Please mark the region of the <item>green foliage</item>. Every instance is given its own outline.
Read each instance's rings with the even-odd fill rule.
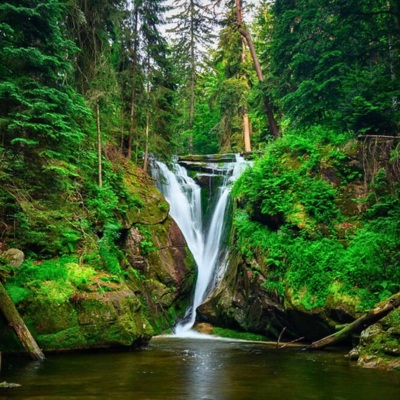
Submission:
[[[345,2],[338,0],[323,2],[316,0],[302,0],[294,2],[282,0],[277,0],[272,6],[265,2],[263,12],[259,15],[260,35],[265,51],[262,56],[265,65],[269,66],[269,88],[287,119],[297,126],[308,126],[315,123],[320,123],[340,129],[350,129],[358,133],[395,133],[399,125],[399,110],[395,105],[399,88],[399,81],[396,77],[400,67],[399,61],[398,6],[396,2],[381,0],[352,0]]]
[[[95,275],[95,270],[90,267],[81,266],[77,264],[75,259],[70,257],[63,257],[59,259],[49,260],[39,263],[40,262],[25,261],[11,278],[9,278],[5,286],[12,299],[15,304],[28,300],[33,297],[40,303],[49,304],[60,304],[69,301],[70,296],[82,285],[88,284]]]
[[[400,290],[400,224],[398,200],[399,191],[394,193],[387,188],[388,183],[385,171],[379,171],[370,187],[371,194],[366,200],[369,206],[360,218],[362,224],[353,225],[354,220],[345,218],[338,207],[338,195],[346,190],[347,185],[359,176],[350,168],[344,168],[343,164],[346,160],[346,135],[341,137],[318,127],[300,135],[295,132],[269,145],[264,156],[242,175],[236,183],[232,192],[238,203],[234,221],[237,234],[236,247],[245,257],[263,259],[262,273],[266,278],[265,287],[282,297],[289,287],[307,309],[323,306],[334,282],[341,282],[341,292],[359,299],[361,308],[366,309]],[[335,188],[320,176],[325,167],[331,168],[340,178],[340,184]],[[342,226],[353,226],[352,232],[343,239]]]
[[[151,233],[148,227],[147,227],[143,225],[139,225],[138,228],[140,233],[142,237],[142,239],[140,243],[140,251],[143,256],[147,255],[148,254],[157,250],[157,249],[153,242]]]
[[[305,133],[296,133],[283,137],[280,141],[270,144],[266,156],[261,159],[245,174],[238,181],[233,190],[233,194],[246,204],[246,209],[252,217],[258,220],[262,220],[264,216],[270,216],[274,218],[283,219],[288,223],[298,225],[304,222],[311,226],[315,226],[319,223],[323,223],[329,226],[339,217],[337,207],[334,201],[336,190],[325,180],[319,176],[319,172],[327,161],[330,151],[324,144],[329,141],[332,134],[329,130],[324,132],[320,127],[316,127]],[[343,155],[337,146],[337,151],[333,155],[337,157]],[[335,143],[340,143],[338,136]]]
[[[268,340],[268,338],[260,334],[256,334],[247,332],[242,332],[224,328],[219,328],[217,327],[212,330],[211,334],[226,338],[237,339],[237,340],[258,341],[264,341]]]

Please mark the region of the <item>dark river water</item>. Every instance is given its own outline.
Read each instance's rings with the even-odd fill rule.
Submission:
[[[358,400],[375,399],[383,400],[400,399],[400,372],[386,372],[362,369],[351,365],[344,357],[344,353],[330,352],[307,352],[288,348],[277,350],[264,344],[211,340],[166,338],[154,338],[146,349],[132,352],[110,353],[49,355],[43,363],[17,359],[3,359],[0,381],[19,383],[22,387],[11,389],[0,389],[0,399],[116,399],[145,399],[242,400],[267,399],[313,399]]]

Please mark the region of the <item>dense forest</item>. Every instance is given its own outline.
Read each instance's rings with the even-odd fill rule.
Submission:
[[[244,173],[233,189],[235,206],[231,246],[255,275],[264,276],[263,288],[279,303],[289,296],[306,310],[324,307],[330,297],[349,299],[354,310],[366,310],[400,291],[399,133],[400,129],[400,3],[395,0],[281,0],[270,1],[132,0],[4,0],[0,7],[0,275],[14,303],[27,311],[34,296],[44,304],[65,304],[100,274],[107,285],[135,278],[136,289],[154,290],[151,274],[132,268],[124,250],[128,230],[134,226],[139,236],[137,256],[151,258],[157,246],[157,232],[142,217],[157,200],[158,213],[168,211],[163,199],[148,193],[151,157],[166,160],[179,154],[251,153],[255,164]],[[21,249],[27,258],[17,271],[9,265],[8,249]],[[240,328],[278,336],[277,328],[267,331],[239,323]],[[166,327],[166,323],[153,323],[154,332]],[[173,312],[166,312],[169,323],[182,306]],[[171,294],[175,284],[168,283]]]

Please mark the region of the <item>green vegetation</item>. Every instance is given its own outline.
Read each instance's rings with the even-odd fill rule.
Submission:
[[[361,186],[362,165],[356,164],[349,168],[353,154],[347,154],[349,137],[345,135],[337,136],[331,131],[316,126],[307,132],[288,134],[268,146],[265,155],[243,174],[234,187],[233,194],[238,204],[234,224],[237,229],[237,249],[248,258],[262,259],[262,273],[267,279],[265,284],[268,290],[284,297],[286,290],[291,289],[307,309],[325,306],[330,293],[336,293],[339,286],[341,295],[349,295],[358,300],[361,310],[370,307],[400,290],[399,241],[400,228],[398,190],[398,182],[390,182],[381,169],[377,172],[372,183],[364,195],[350,200],[351,205],[359,205],[362,211],[356,214],[348,209],[349,205],[343,199],[355,181]],[[392,188],[386,191],[382,187]]]
[[[266,341],[269,339],[268,338],[262,335],[258,334],[252,334],[254,333],[236,331],[231,329],[221,328],[217,328],[216,326],[211,332],[211,334],[226,338],[227,338],[252,341]]]
[[[6,287],[14,303],[17,304],[28,299],[50,304],[61,304],[69,301],[70,296],[75,292],[76,288],[85,289],[89,284],[93,283],[92,279],[96,276],[96,271],[92,268],[88,266],[80,266],[75,258],[67,257],[62,257],[55,260],[48,260],[38,263],[30,261],[25,262],[20,268],[17,273],[7,281]]]
[[[245,18],[250,6],[239,0],[216,1],[210,8],[198,0],[174,2],[175,40],[168,41],[161,28],[168,7],[165,0],[92,0],[4,0],[0,5],[0,249],[21,248],[27,259],[19,269],[14,269],[0,256],[0,276],[16,304],[23,310],[34,301],[54,307],[65,306],[84,293],[106,293],[126,284],[141,300],[127,310],[161,329],[187,301],[176,294],[178,285],[160,265],[174,266],[174,256],[167,253],[161,261],[158,249],[166,245],[168,206],[155,189],[148,173],[151,153],[164,160],[182,152],[210,153],[258,150],[259,158],[237,182],[232,192],[237,204],[234,218],[235,248],[249,262],[253,274],[265,278],[263,285],[282,305],[290,298],[307,310],[326,306],[339,296],[362,310],[400,290],[399,140],[400,122],[399,94],[400,90],[400,4],[396,0],[261,1],[250,25]],[[81,344],[82,333],[73,328],[59,337]],[[140,321],[122,321],[129,342]],[[188,294],[189,271],[181,289]],[[216,39],[216,47],[204,48]],[[215,38],[215,24],[221,28]]]

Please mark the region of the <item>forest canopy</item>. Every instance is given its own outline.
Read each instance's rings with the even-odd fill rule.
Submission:
[[[399,132],[400,54],[400,4],[394,0],[308,0],[244,1],[84,0],[6,0],[0,5],[0,241],[12,246],[26,248],[36,258],[73,253],[84,246],[89,232],[97,234],[97,251],[104,256],[106,248],[114,257],[102,261],[108,268],[115,269],[118,252],[116,246],[121,223],[117,217],[131,207],[141,208],[140,200],[126,191],[124,169],[129,162],[148,171],[151,153],[162,159],[169,159],[172,154],[264,151],[269,143],[284,135],[307,136],[314,128],[325,133],[324,143],[333,140],[332,132],[352,138],[375,136],[395,137]]]

